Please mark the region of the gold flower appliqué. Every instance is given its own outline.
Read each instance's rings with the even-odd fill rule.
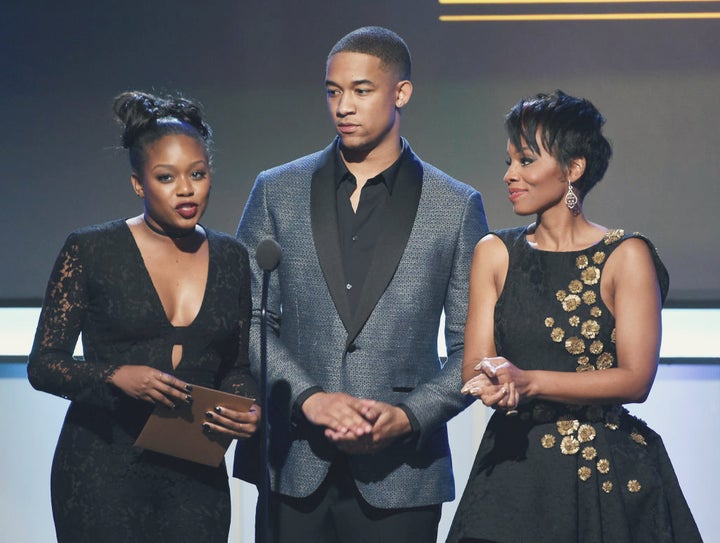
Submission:
[[[579,451],[580,447],[580,443],[577,439],[572,436],[565,436],[562,440],[560,444],[560,448],[562,453],[566,455],[574,455]]]
[[[598,283],[600,279],[600,269],[594,266],[592,266],[585,269],[581,272],[581,277],[583,282],[587,285],[594,285]]]

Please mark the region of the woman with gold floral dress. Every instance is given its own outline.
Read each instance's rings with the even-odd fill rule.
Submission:
[[[661,335],[661,309],[669,284],[667,271],[648,238],[591,223],[582,212],[582,203],[589,190],[603,177],[612,151],[602,132],[603,118],[590,102],[556,91],[520,101],[505,117],[508,136],[508,169],[504,178],[515,214],[537,216],[532,225],[490,233],[478,243],[473,260],[463,368],[463,391],[497,409],[489,422],[449,534],[448,542],[479,542],[690,543],[701,539],[660,437],[642,421],[630,415],[622,404],[644,401],[649,394],[657,368]]]

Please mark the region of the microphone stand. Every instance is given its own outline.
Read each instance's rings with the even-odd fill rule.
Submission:
[[[262,466],[260,480],[258,487],[259,492],[255,527],[256,539],[257,543],[270,543],[270,530],[269,497],[270,493],[269,456],[269,391],[267,375],[267,339],[268,313],[267,309],[270,274],[279,264],[282,254],[281,248],[277,242],[271,238],[266,238],[259,243],[256,252],[256,260],[263,273],[260,315],[260,380],[261,407],[262,413],[260,435],[260,450]]]
[[[270,490],[269,471],[269,426],[268,397],[269,393],[267,381],[267,310],[268,288],[271,271],[263,270],[263,277],[260,316],[260,371],[261,411],[262,415],[260,453],[262,464],[262,470],[259,488],[258,511],[257,515],[259,527],[256,527],[256,536],[259,543],[270,543],[269,520],[269,494]]]

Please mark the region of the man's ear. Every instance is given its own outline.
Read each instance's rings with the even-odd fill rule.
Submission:
[[[397,108],[401,108],[405,106],[409,101],[412,95],[413,88],[412,83],[408,80],[398,81],[396,95],[396,101],[395,103]]]

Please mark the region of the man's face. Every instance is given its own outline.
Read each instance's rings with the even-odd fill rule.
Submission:
[[[332,56],[327,64],[326,81],[327,100],[329,111],[337,132],[341,139],[343,149],[350,151],[369,152],[386,145],[396,145],[399,140],[399,109],[408,101],[411,84],[407,81],[400,81],[396,74],[383,68],[380,59],[374,56],[361,53],[341,52]]]

